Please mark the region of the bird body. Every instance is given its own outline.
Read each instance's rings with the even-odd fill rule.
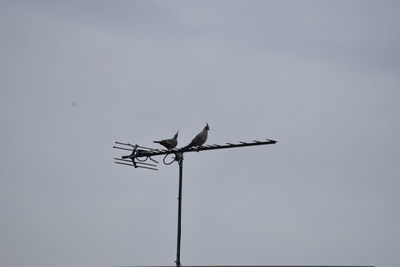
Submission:
[[[209,128],[208,123],[207,124],[201,132],[195,136],[191,142],[186,146],[183,148],[198,147],[199,147],[203,145],[206,141],[208,136],[208,132]]]
[[[174,135],[174,137],[170,139],[166,139],[158,141],[153,141],[154,143],[158,143],[160,144],[169,150],[170,150],[176,147],[178,142],[177,143],[177,139],[179,131]]]

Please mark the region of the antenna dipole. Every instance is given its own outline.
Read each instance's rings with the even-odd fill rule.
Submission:
[[[262,141],[254,140],[250,142],[228,143],[221,145],[216,144],[197,147],[182,148],[169,150],[163,149],[156,149],[135,145],[131,145],[130,143],[114,142],[119,146],[113,146],[113,148],[122,150],[131,151],[130,155],[123,156],[120,158],[114,158],[115,163],[123,165],[132,166],[136,168],[142,168],[152,170],[158,170],[157,165],[159,162],[152,157],[164,155],[163,162],[166,165],[170,165],[174,162],[178,162],[179,170],[178,204],[177,234],[177,250],[175,263],[177,267],[181,267],[180,253],[181,249],[181,237],[182,231],[181,227],[182,213],[182,194],[183,172],[183,161],[184,157],[183,154],[187,152],[197,152],[209,150],[244,147],[251,146],[268,145],[277,143],[277,141],[269,139]],[[170,155],[174,155],[173,160],[168,161],[167,157]]]

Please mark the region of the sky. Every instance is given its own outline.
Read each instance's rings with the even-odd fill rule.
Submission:
[[[159,172],[113,164],[113,159],[126,153],[112,148],[116,141],[161,148],[151,141],[171,137],[179,130],[178,146],[185,146],[208,122],[210,129],[207,144],[270,139],[279,141],[273,145],[185,154],[184,165],[181,261],[183,265],[373,265],[381,267],[396,267],[400,259],[400,164],[399,125],[400,101],[400,5],[398,1],[39,1],[4,1],[0,2],[0,235],[0,265],[12,267],[151,265],[174,265],[176,244],[178,165],[159,165]]]

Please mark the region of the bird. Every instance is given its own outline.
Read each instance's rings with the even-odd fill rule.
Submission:
[[[186,146],[184,148],[196,147],[198,148],[203,145],[206,141],[207,140],[209,127],[208,122],[207,124],[201,132],[195,136],[191,142]]]
[[[178,131],[174,136],[174,137],[170,139],[166,139],[158,141],[153,141],[154,143],[158,143],[160,144],[169,150],[170,150],[176,147],[178,143],[177,141],[179,130]]]

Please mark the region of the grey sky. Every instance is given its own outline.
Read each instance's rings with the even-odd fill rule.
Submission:
[[[185,145],[209,122],[209,144],[267,138],[279,140],[277,145],[254,148],[188,154],[185,158],[182,258],[183,265],[205,264],[320,264],[396,266],[400,260],[400,184],[399,145],[400,25],[399,16],[400,4],[395,1],[37,1],[1,1],[0,6],[0,163],[0,266],[96,266],[119,265],[173,265],[176,245],[177,166],[161,166],[159,173],[114,165],[111,158],[120,154],[111,148],[115,140],[150,145],[153,140],[172,136],[179,129],[179,145]]]

